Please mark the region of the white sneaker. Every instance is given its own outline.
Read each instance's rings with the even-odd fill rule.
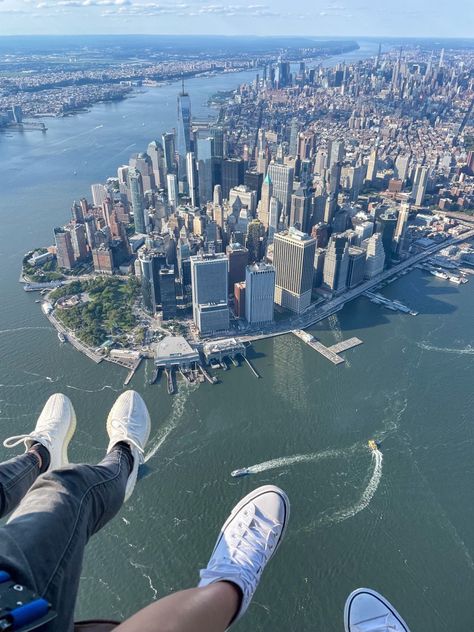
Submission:
[[[146,405],[142,397],[136,391],[130,390],[119,395],[108,416],[107,423],[107,431],[110,439],[107,451],[108,454],[118,442],[125,442],[130,446],[134,463],[132,471],[128,479],[125,496],[125,501],[131,496],[136,482],[139,467],[144,461],[144,449],[149,437],[151,426],[150,416]]]
[[[13,448],[21,443],[25,444],[27,452],[35,442],[41,444],[49,451],[50,459],[48,471],[60,468],[68,464],[68,446],[76,428],[76,415],[72,404],[69,398],[61,393],[51,395],[46,403],[37,421],[34,431],[28,434],[13,436],[5,440],[3,445],[8,448]]]
[[[359,588],[350,594],[346,602],[344,612],[344,623],[346,632],[409,632],[409,628],[402,618],[391,604],[381,595],[373,590],[365,588]]]
[[[256,489],[241,500],[234,508],[223,526],[206,569],[201,570],[199,586],[202,587],[220,581],[228,581],[238,586],[242,592],[242,600],[240,608],[232,623],[241,617],[247,609],[260,580],[261,574],[266,565],[277,549],[283,537],[289,517],[290,505],[286,494],[276,486],[268,485]]]

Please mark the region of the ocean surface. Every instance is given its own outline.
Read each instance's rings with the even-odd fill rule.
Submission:
[[[416,270],[383,290],[420,312],[416,317],[394,313],[361,298],[311,331],[327,345],[357,335],[365,344],[345,353],[346,364],[336,367],[291,334],[256,344],[250,357],[263,379],[257,380],[245,365],[219,374],[221,384],[189,386],[179,382],[179,394],[169,397],[164,382],[149,387],[152,366],[144,364],[130,385],[143,395],[151,411],[152,429],[144,474],[132,497],[111,524],[89,542],[84,562],[76,617],[126,617],[149,602],[178,589],[197,585],[199,568],[205,565],[222,522],[240,497],[261,484],[281,485],[292,501],[292,514],[286,538],[263,578],[247,616],[234,628],[243,632],[341,631],[344,599],[357,586],[369,586],[381,591],[394,602],[414,631],[472,631],[474,579],[474,394],[472,386],[474,363],[474,281],[458,287]],[[89,185],[115,173],[116,167],[174,125],[177,83],[148,90],[120,103],[95,105],[90,112],[63,119],[48,120],[48,133],[0,134],[0,420],[2,437],[31,430],[46,398],[58,390],[70,396],[78,414],[78,428],[69,452],[73,461],[99,462],[106,448],[105,416],[123,387],[126,371],[105,363],[97,366],[66,344],[62,345],[35,303],[36,295],[24,293],[18,281],[22,254],[32,247],[51,243],[53,226],[66,222],[73,199],[89,194]],[[207,96],[253,78],[251,72],[188,81],[195,116],[207,116]],[[232,480],[230,471],[251,465],[253,476]],[[366,444],[371,437],[382,441],[382,454],[372,455]],[[345,59],[376,52],[377,43],[369,43]],[[0,447],[0,458],[12,453]]]

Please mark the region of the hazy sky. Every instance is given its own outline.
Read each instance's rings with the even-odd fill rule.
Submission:
[[[474,0],[458,0],[454,3],[443,0],[274,0],[166,0],[0,0],[0,35],[28,34],[143,33],[229,34],[342,36],[361,35],[386,36],[474,37]]]

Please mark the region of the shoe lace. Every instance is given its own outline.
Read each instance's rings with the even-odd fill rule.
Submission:
[[[28,439],[31,439],[33,442],[38,439],[40,433],[31,432],[33,433],[12,436],[4,440],[3,446],[7,448],[13,448],[23,443]],[[52,437],[46,426],[41,432],[41,436],[42,442],[48,443],[48,445],[52,445]]]
[[[252,593],[263,569],[269,557],[274,551],[280,525],[271,521],[269,530],[267,521],[254,516],[250,524],[246,526],[241,522],[237,523],[234,529],[230,534],[230,555],[225,556],[207,569],[211,575],[215,573],[222,575],[223,565],[227,566],[229,571],[238,573],[244,584],[246,596]]]

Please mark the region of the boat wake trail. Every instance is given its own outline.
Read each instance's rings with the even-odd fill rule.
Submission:
[[[474,348],[469,345],[463,349],[450,348],[438,347],[424,343],[416,343],[421,349],[429,351],[433,351],[447,353],[458,355],[474,355]]]
[[[121,392],[121,390],[120,389],[116,389],[109,385],[105,385],[102,387],[98,389],[85,389],[78,387],[72,385],[66,384],[66,388],[83,392],[92,393],[97,393],[109,389],[115,392]]]
[[[323,516],[321,520],[321,524],[326,524],[339,523],[348,519],[356,515],[368,507],[378,488],[382,477],[383,461],[383,454],[379,450],[373,451],[373,471],[367,486],[361,496],[358,502],[351,506],[336,512],[329,516]]]
[[[0,330],[0,334],[4,334],[11,333],[21,332],[29,330],[51,330],[51,328],[49,327],[37,326],[26,326],[22,327],[12,328]]]
[[[184,412],[187,401],[189,397],[198,387],[198,383],[188,384],[180,384],[179,393],[173,398],[172,408],[171,413],[164,426],[161,427],[155,436],[150,442],[150,448],[144,459],[145,463],[149,461],[158,451],[167,439],[170,434],[176,429]]]
[[[249,473],[254,474],[261,473],[266,471],[288,466],[299,463],[312,462],[318,461],[327,458],[334,458],[346,454],[346,450],[326,450],[320,452],[281,457],[257,464],[254,465],[247,468]]]

